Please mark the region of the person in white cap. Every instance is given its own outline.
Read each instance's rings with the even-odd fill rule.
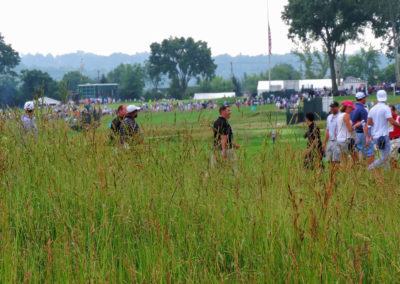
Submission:
[[[26,133],[32,133],[35,135],[37,135],[37,127],[35,122],[34,121],[34,111],[35,107],[33,102],[31,101],[29,101],[25,103],[24,106],[25,113],[22,119],[22,126],[25,134]]]
[[[138,124],[135,120],[136,119],[141,108],[136,106],[137,105],[129,105],[126,109],[126,115],[122,122],[120,126],[120,143],[121,145],[125,145],[125,143],[130,144],[130,142],[134,142],[136,143],[142,140],[142,136],[138,134],[140,134],[140,128]]]
[[[361,125],[355,129],[356,134],[355,141],[355,148],[358,152],[362,154],[362,157],[367,159],[368,164],[371,164],[374,160],[375,152],[372,140],[367,148],[366,143],[366,138],[367,134],[364,131],[364,124],[366,124],[368,119],[368,112],[365,107],[367,95],[361,91],[356,94],[356,101],[357,101],[355,105],[356,109],[351,113],[351,120],[353,124],[361,123]]]
[[[373,162],[368,169],[372,170],[383,165],[386,169],[390,169],[389,158],[390,151],[391,149],[389,135],[389,123],[396,127],[400,127],[400,123],[396,122],[392,117],[392,113],[389,107],[386,103],[387,99],[387,93],[383,90],[379,90],[377,93],[377,99],[378,103],[371,109],[368,115],[368,123],[364,125],[364,133],[368,133],[367,129],[368,125],[372,126],[371,137],[367,136],[367,145],[368,147],[372,138],[377,146],[381,153],[381,157]]]

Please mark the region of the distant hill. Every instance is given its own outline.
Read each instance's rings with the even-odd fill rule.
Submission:
[[[60,80],[66,72],[80,70],[81,62],[84,64],[83,73],[91,78],[95,78],[99,75],[107,73],[122,63],[127,63],[131,64],[138,63],[142,64],[148,59],[149,55],[147,52],[131,55],[120,53],[115,53],[108,56],[104,56],[78,51],[79,52],[55,56],[38,54],[32,55],[30,54],[22,56],[20,65],[17,67],[17,71],[24,69],[38,69],[49,73],[55,80]],[[239,55],[233,57],[226,54],[213,57],[217,66],[216,74],[226,78],[230,77],[231,71],[231,63],[232,61],[233,73],[238,77],[243,77],[244,73],[248,74],[265,72],[268,68],[268,57],[264,55],[254,56]],[[300,63],[295,54],[286,54],[282,55],[271,55],[271,67],[278,64],[287,63],[293,65],[295,69],[299,69]],[[388,62],[384,54],[381,54],[381,67],[387,66]]]

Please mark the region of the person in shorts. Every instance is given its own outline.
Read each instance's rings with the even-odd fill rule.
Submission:
[[[353,136],[353,132],[355,128],[360,126],[361,122],[356,123],[358,124],[353,125],[350,116],[351,114],[356,108],[352,102],[348,100],[342,102],[342,106],[339,114],[337,119],[336,130],[336,138],[338,145],[341,157],[341,162],[347,161],[347,158],[350,154],[353,160],[356,160],[355,156],[355,141]]]
[[[368,169],[371,170],[382,166],[386,169],[390,169],[389,156],[391,149],[389,135],[389,127],[391,123],[395,127],[400,127],[400,123],[397,122],[393,119],[391,110],[386,103],[387,99],[387,93],[383,90],[379,90],[377,93],[377,99],[378,103],[371,109],[368,115],[368,125],[372,126],[371,137],[367,136],[367,147],[372,139],[380,151],[381,156],[369,165]],[[366,128],[367,124],[363,127]]]
[[[339,112],[339,105],[337,102],[333,102],[330,106],[331,113],[327,119],[327,126],[323,143],[322,151],[325,153],[325,158],[328,163],[335,163],[340,162],[340,153],[337,142],[336,137],[336,127],[337,119]]]
[[[367,122],[368,116],[368,112],[365,107],[366,101],[367,96],[362,92],[358,92],[356,95],[356,101],[357,101],[355,105],[356,109],[351,113],[350,118],[353,124],[357,124],[357,123],[361,122],[360,126],[355,128],[356,135],[355,138],[355,150],[359,153],[365,158],[367,159],[367,163],[370,164],[374,161],[375,151],[373,143],[372,141],[367,148],[366,144],[366,135],[363,127]]]
[[[391,126],[389,129],[390,130],[389,135],[391,149],[390,153],[391,165],[393,167],[397,167],[398,165],[399,154],[400,148],[400,128]],[[400,116],[396,114],[396,109],[394,105],[390,105],[390,107],[393,119],[398,123],[400,123]]]

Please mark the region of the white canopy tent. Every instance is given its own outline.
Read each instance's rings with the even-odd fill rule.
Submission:
[[[60,105],[61,103],[60,101],[47,97],[41,97],[39,98],[38,99],[38,104],[40,105],[53,106]]]
[[[204,100],[217,99],[224,98],[235,97],[235,93],[233,92],[222,92],[220,93],[195,93],[194,95],[194,99],[197,100]]]

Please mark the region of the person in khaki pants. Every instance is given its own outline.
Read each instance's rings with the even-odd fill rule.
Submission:
[[[230,106],[226,105],[222,105],[219,109],[219,118],[215,121],[213,125],[214,141],[214,149],[213,153],[211,157],[211,167],[215,169],[220,165],[228,165],[232,166],[235,171],[237,170],[236,159],[237,161],[236,154],[234,149],[240,149],[239,145],[233,143],[233,133],[232,128],[228,122],[231,115],[231,111]]]

